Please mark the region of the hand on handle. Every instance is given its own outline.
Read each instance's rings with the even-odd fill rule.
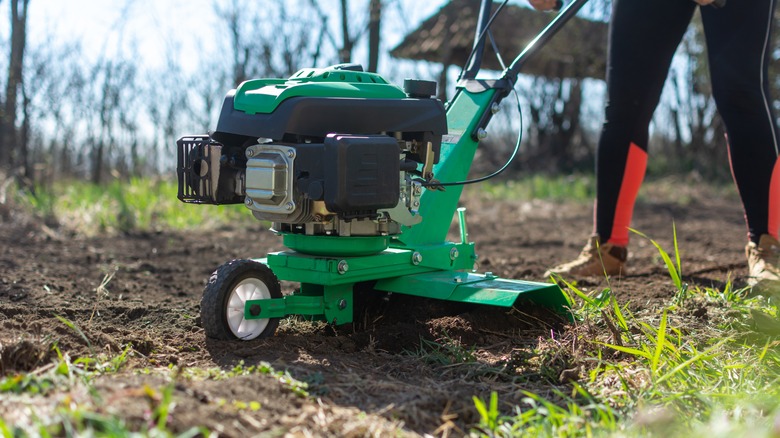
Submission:
[[[563,0],[528,0],[531,6],[536,9],[541,11],[560,10],[563,6]]]

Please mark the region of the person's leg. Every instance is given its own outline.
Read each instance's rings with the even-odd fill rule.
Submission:
[[[610,31],[610,45],[607,76],[608,98],[605,111],[605,119],[598,145],[596,166],[597,182],[597,200],[595,210],[595,231],[603,241],[621,246],[627,245],[629,238],[629,227],[635,200],[645,172],[647,159],[648,128],[662,91],[673,56],[688,26],[696,5],[692,0],[615,0]]]
[[[777,240],[780,229],[780,175],[778,131],[769,96],[768,64],[771,59],[771,32],[776,0],[730,1],[725,8],[718,10],[707,8],[702,10],[715,101],[726,126],[731,169],[743,203],[748,231],[749,244],[746,249],[751,270],[751,284],[756,284],[759,279],[767,280],[778,289],[780,278],[777,270],[780,245]]]
[[[722,9],[702,9],[702,15],[707,43],[714,98],[726,128],[731,167],[745,210],[749,239],[757,244],[762,234],[770,234],[777,239],[780,228],[780,186],[780,173],[777,169],[778,144],[777,129],[769,95],[767,67],[772,58],[770,52],[772,48],[770,34],[775,0],[753,0],[749,1],[731,1]]]
[[[607,71],[607,99],[604,122],[598,146],[596,163],[597,197],[594,209],[594,235],[576,260],[552,268],[546,274],[583,275],[620,274],[627,255],[626,246],[629,239],[629,227],[636,197],[645,173],[647,158],[648,128],[662,91],[673,56],[696,8],[696,3],[689,0],[614,0],[610,26]]]

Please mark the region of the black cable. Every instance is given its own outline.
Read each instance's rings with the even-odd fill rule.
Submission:
[[[520,117],[520,127],[515,147],[511,155],[502,167],[490,174],[479,178],[453,182],[437,182],[421,181],[422,187],[441,187],[472,184],[482,182],[497,176],[504,172],[515,159],[519,151],[522,139],[523,131],[522,109],[518,94],[514,87],[515,83],[512,83],[512,91],[516,100],[518,113]],[[478,42],[473,47],[466,62],[459,75],[458,80],[462,78],[467,66],[469,65],[479,45],[483,44],[483,40],[486,35],[490,35],[491,43],[500,63],[503,65],[503,60],[489,31],[493,22],[503,8],[509,1],[505,0],[491,16],[478,38]]]
[[[502,167],[490,174],[479,178],[453,182],[431,182],[425,181],[420,184],[424,187],[441,187],[472,184],[482,182],[495,177],[504,172],[515,159],[519,151],[523,135],[523,123],[522,110],[519,95],[513,86],[512,91],[515,97],[520,121],[520,126],[515,147],[511,155]]]
[[[488,32],[488,36],[492,47],[500,65],[502,69],[502,70],[506,70],[506,66],[502,57],[499,51],[495,40],[493,36],[492,32]]]

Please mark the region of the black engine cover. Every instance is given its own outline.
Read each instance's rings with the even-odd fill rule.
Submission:
[[[400,153],[398,143],[394,138],[383,135],[364,135],[330,134],[325,138],[323,155],[324,175],[324,200],[328,210],[338,213],[353,213],[358,217],[364,212],[393,207],[399,202],[400,190],[399,180],[400,164]]]
[[[368,98],[294,97],[283,101],[274,112],[266,114],[248,114],[235,109],[233,102],[235,90],[231,90],[224,100],[216,130],[211,134],[214,139],[224,144],[241,143],[248,138],[267,138],[276,141],[297,142],[299,136],[322,139],[331,133],[340,132],[358,134],[400,133],[405,140],[416,140],[424,144],[432,142],[434,156],[434,162],[438,162],[442,136],[447,133],[446,112],[440,100],[425,98],[387,99]]]

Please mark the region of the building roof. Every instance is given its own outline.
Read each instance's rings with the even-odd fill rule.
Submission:
[[[396,58],[440,62],[446,65],[464,65],[473,44],[479,10],[480,0],[451,0],[435,14],[428,18],[415,30],[406,36],[402,42],[389,53]],[[607,42],[607,23],[573,17],[544,48],[527,61],[520,73],[546,77],[589,78],[603,79],[605,75],[605,58]],[[509,4],[505,6],[490,28],[506,66],[510,64],[514,58],[552,19],[552,14],[539,12],[532,9]],[[488,40],[483,61],[483,69],[502,70]],[[493,11],[499,6],[494,3]]]

